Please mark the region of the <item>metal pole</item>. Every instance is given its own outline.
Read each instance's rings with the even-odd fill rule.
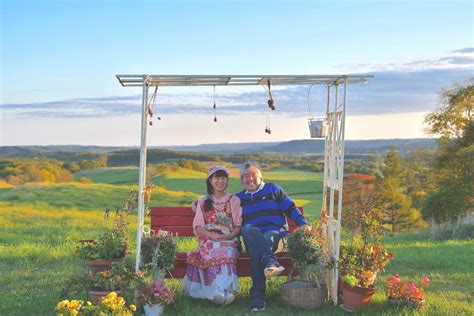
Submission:
[[[336,232],[335,241],[335,255],[336,259],[335,270],[335,274],[334,278],[336,282],[336,294],[337,292],[337,287],[338,273],[339,267],[338,262],[340,254],[340,234],[341,230],[342,208],[343,188],[344,166],[344,160],[345,138],[345,118],[347,98],[347,78],[344,82],[343,110],[342,108],[341,122],[340,151],[339,175],[338,202],[338,208]],[[337,294],[335,298],[335,305],[337,305]]]
[[[136,261],[135,270],[139,271],[140,264],[141,246],[141,241],[143,230],[144,208],[144,194],[146,175],[146,163],[147,145],[146,141],[148,120],[147,106],[148,98],[148,93],[147,76],[143,76],[143,87],[141,125],[141,136],[140,159],[139,177],[138,202],[137,227],[137,238],[136,257]]]

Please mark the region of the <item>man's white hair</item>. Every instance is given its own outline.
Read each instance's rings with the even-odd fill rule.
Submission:
[[[261,179],[262,179],[262,175],[260,167],[258,163],[256,162],[247,162],[243,164],[240,170],[240,179],[242,179],[244,174],[249,168],[254,167],[257,169],[257,173],[260,178]]]

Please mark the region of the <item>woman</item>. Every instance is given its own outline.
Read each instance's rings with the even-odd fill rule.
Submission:
[[[226,191],[228,184],[229,171],[225,168],[220,166],[215,166],[209,169],[206,182],[208,195],[200,198],[194,206],[196,212],[193,223],[194,230],[199,242],[198,250],[187,254],[187,271],[183,283],[183,290],[192,297],[210,300],[218,305],[229,305],[235,298],[235,294],[239,292],[239,288],[237,276],[236,263],[238,256],[239,237],[242,220],[242,210],[239,199]]]

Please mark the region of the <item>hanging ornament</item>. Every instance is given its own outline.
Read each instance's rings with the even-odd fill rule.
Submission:
[[[267,80],[268,87],[269,99],[267,102],[268,103],[268,107],[272,110],[274,110],[276,109],[275,104],[275,102],[272,96],[271,91],[271,87],[270,80]]]
[[[215,85],[213,85],[213,100],[214,98],[213,102],[214,116],[213,122],[217,122],[217,115],[216,98],[216,92]]]

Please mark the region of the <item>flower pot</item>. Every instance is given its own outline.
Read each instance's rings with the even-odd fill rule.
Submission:
[[[144,307],[144,311],[146,316],[159,316],[163,314],[164,306],[165,305],[155,304],[151,305],[145,304]]]
[[[352,311],[356,311],[365,307],[369,304],[372,297],[375,292],[375,287],[373,288],[352,287],[344,283],[343,286],[343,304],[345,308]]]
[[[319,287],[312,282],[303,281],[299,280],[293,280],[283,284],[281,290],[281,295],[283,302],[288,305],[303,308],[320,308],[326,302],[327,298],[327,288],[325,284],[320,284]]]
[[[109,270],[113,262],[120,262],[123,260],[123,256],[119,258],[115,258],[110,260],[104,259],[91,260],[87,260],[87,264],[89,268],[90,274],[93,275],[97,273],[102,271]]]

